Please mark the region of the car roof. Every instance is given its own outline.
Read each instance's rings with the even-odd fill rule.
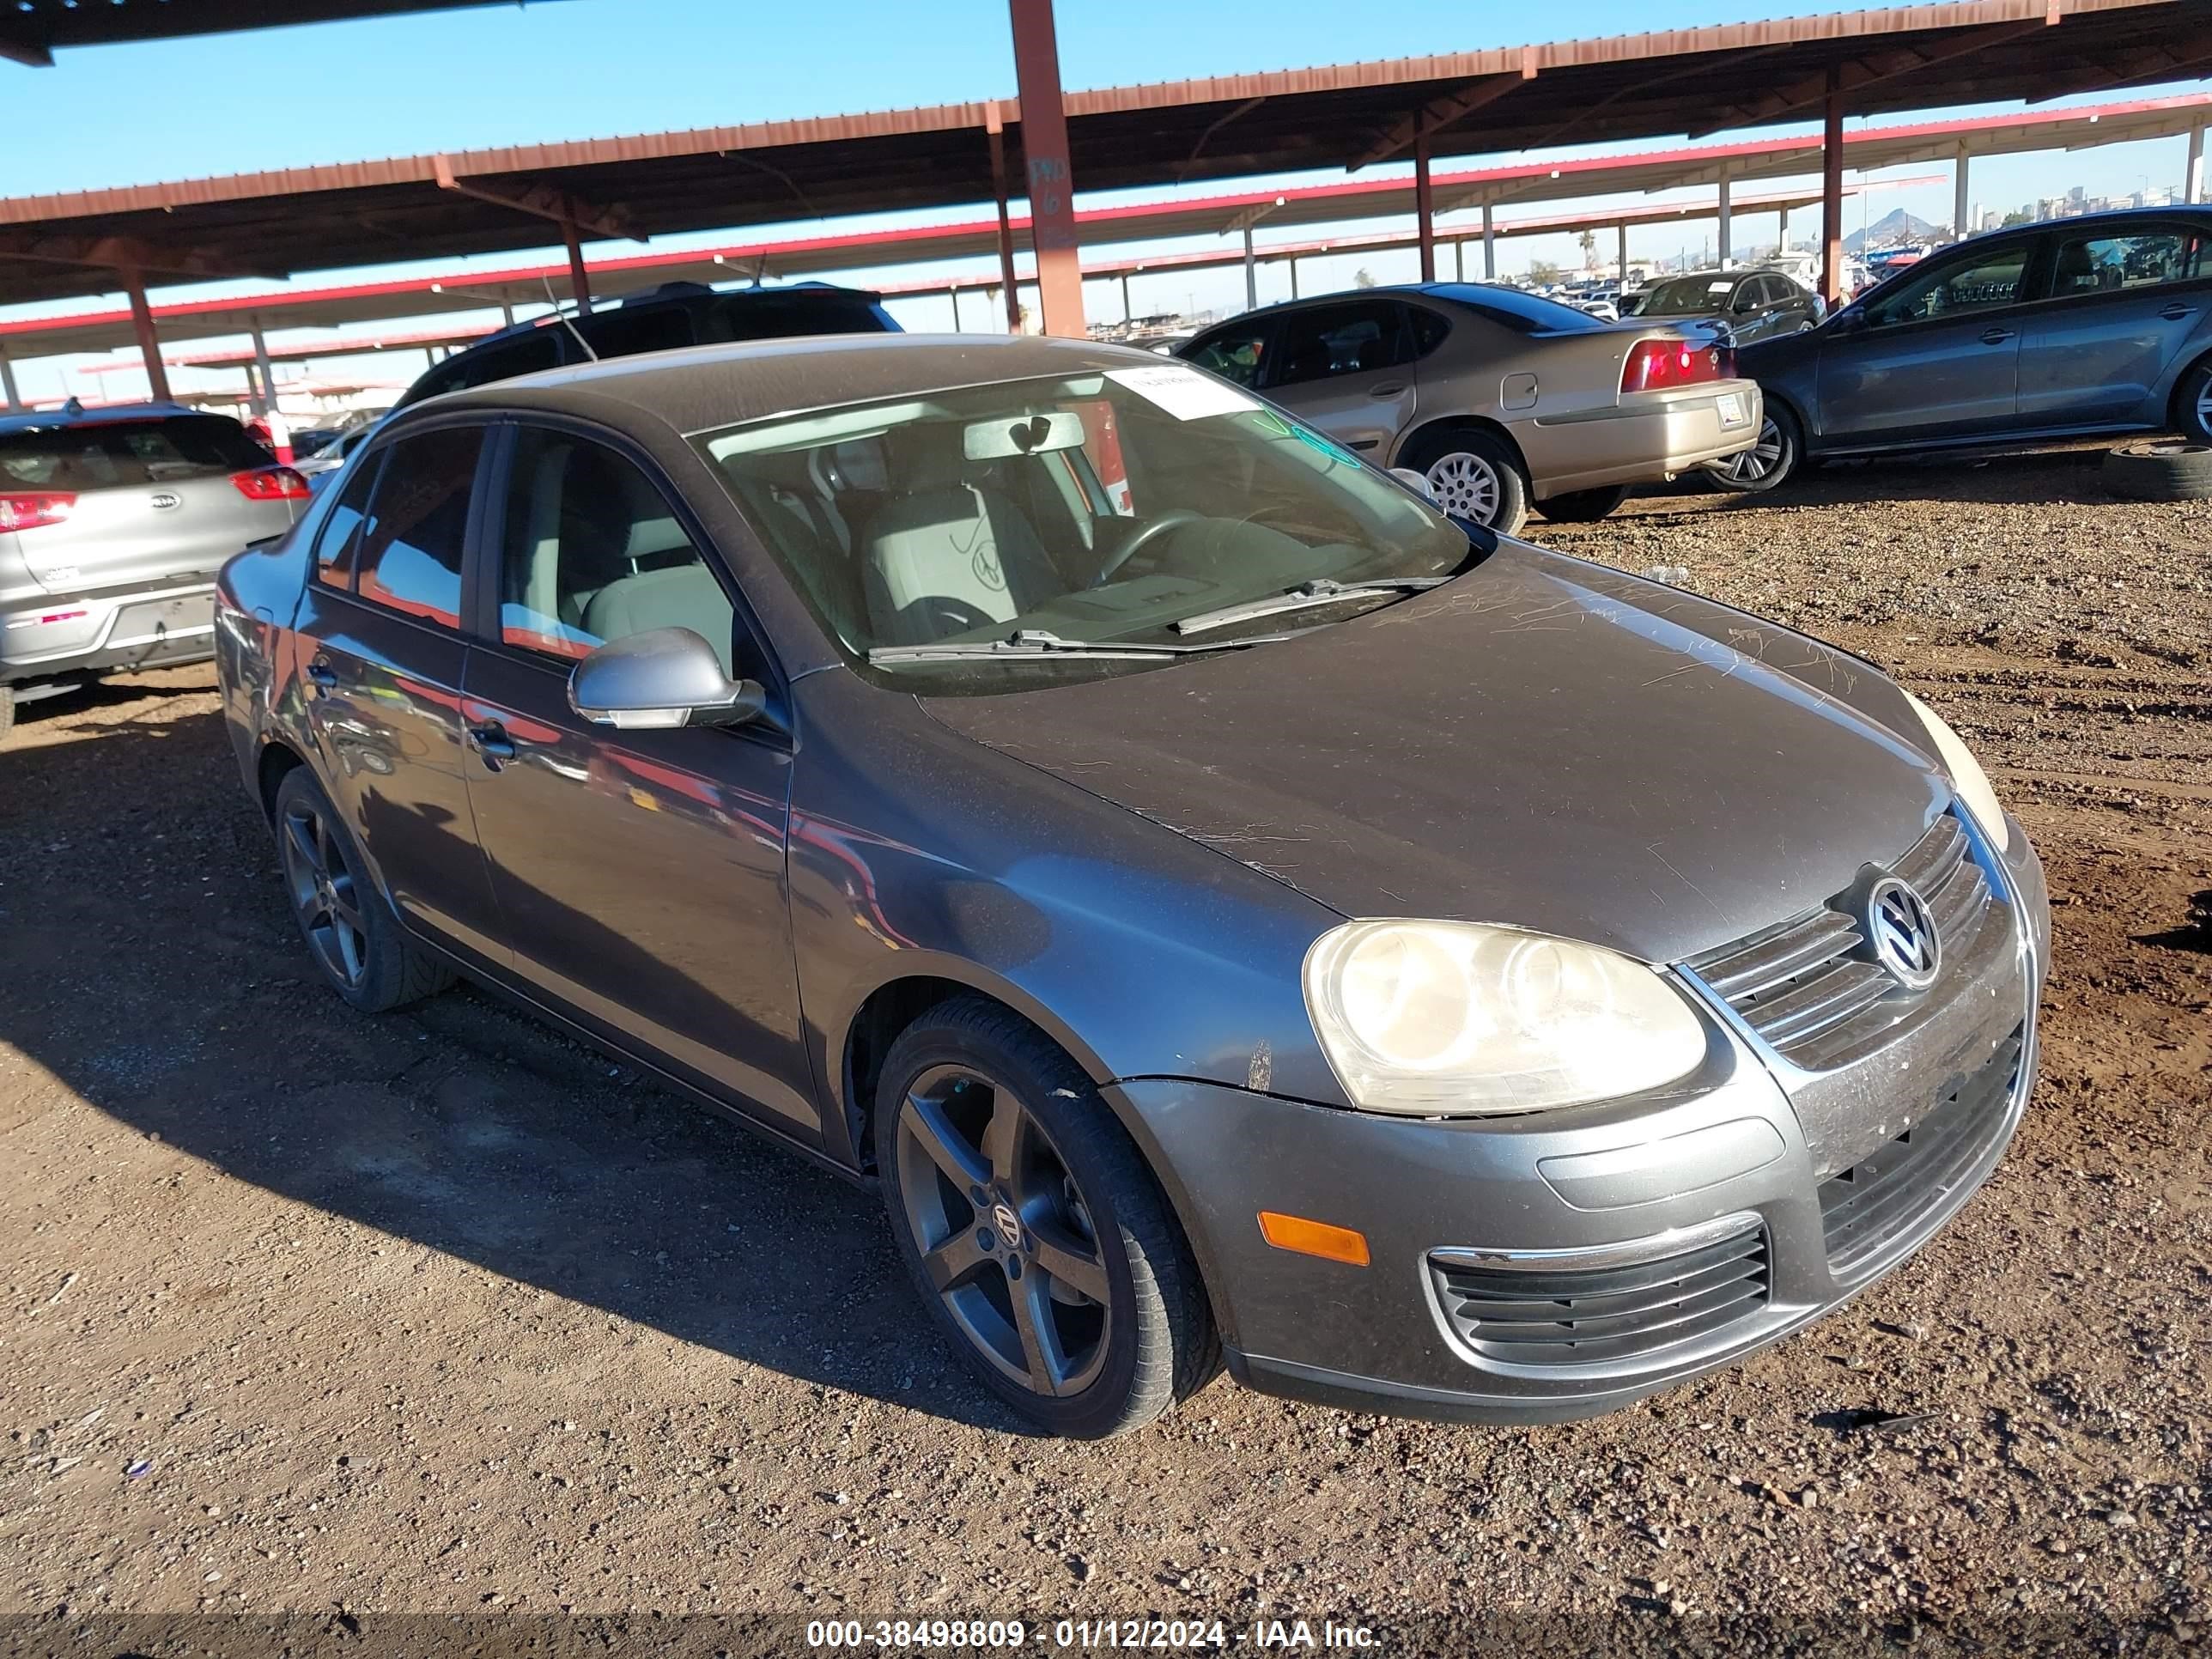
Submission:
[[[727,301],[757,303],[793,295],[830,296],[874,304],[882,297],[875,291],[811,281],[767,286],[720,289],[694,282],[673,281],[655,287],[600,299],[588,313],[572,308],[558,309],[553,313],[517,321],[471,342],[461,355],[565,322],[584,322],[624,312],[662,306],[678,307]]]
[[[611,415],[618,404],[684,433],[816,408],[899,398],[996,381],[1109,369],[1164,367],[1158,354],[1084,340],[1054,337],[870,333],[786,337],[653,352],[542,371],[430,398],[400,411],[406,416],[468,408],[528,408]]]
[[[113,422],[192,416],[206,413],[180,404],[149,402],[145,404],[107,405],[94,408],[57,409],[0,415],[0,433],[36,429],[48,429],[59,426],[82,427]]]

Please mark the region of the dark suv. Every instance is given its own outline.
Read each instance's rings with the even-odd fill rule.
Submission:
[[[705,344],[798,336],[902,331],[874,293],[808,282],[783,288],[722,291],[694,283],[671,283],[623,298],[590,313],[555,313],[501,329],[423,374],[400,398],[401,406],[446,393],[576,362]]]

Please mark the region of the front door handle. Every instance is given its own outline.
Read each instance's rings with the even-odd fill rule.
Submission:
[[[310,663],[305,672],[305,676],[317,692],[326,696],[336,689],[339,679],[337,672],[326,662],[319,659]]]
[[[2178,321],[2185,319],[2195,314],[2196,308],[2179,301],[2172,301],[2162,307],[2159,314],[2163,319]]]
[[[1368,394],[1370,398],[1377,399],[1393,398],[1402,395],[1408,389],[1405,382],[1394,382],[1376,386],[1370,388]]]
[[[496,770],[500,763],[515,757],[518,747],[501,723],[494,720],[470,725],[465,730],[468,742],[484,759],[489,769]]]
[[[1984,344],[1996,345],[2008,342],[2015,337],[2016,331],[1999,326],[1992,326],[1984,330],[1979,337]]]

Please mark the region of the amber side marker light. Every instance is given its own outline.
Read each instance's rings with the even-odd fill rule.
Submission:
[[[1368,1266],[1370,1259],[1368,1242],[1358,1231],[1304,1218],[1272,1212],[1260,1212],[1257,1218],[1265,1240],[1275,1248],[1361,1267]]]

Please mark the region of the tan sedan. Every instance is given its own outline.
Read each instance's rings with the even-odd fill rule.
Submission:
[[[1446,510],[1511,533],[1533,504],[1549,519],[1588,520],[1609,514],[1633,484],[1662,480],[1749,448],[1761,427],[1761,396],[1756,383],[1735,377],[1731,351],[1661,324],[1605,322],[1565,305],[1507,287],[1465,283],[1364,289],[1254,311],[1204,331],[1178,349],[1176,356],[1265,396],[1377,465],[1417,470]]]

